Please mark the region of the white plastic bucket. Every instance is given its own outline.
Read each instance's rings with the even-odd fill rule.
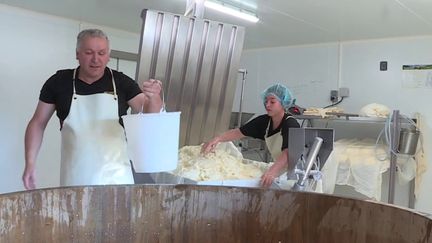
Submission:
[[[128,153],[136,172],[147,173],[169,171],[176,169],[178,162],[179,133],[180,121],[180,112],[163,112],[159,113],[155,113],[135,114],[122,116],[127,139]]]

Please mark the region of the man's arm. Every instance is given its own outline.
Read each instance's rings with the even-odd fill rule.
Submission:
[[[35,178],[35,165],[38,154],[42,143],[44,131],[49,121],[53,114],[55,109],[55,105],[39,101],[37,107],[33,116],[27,126],[25,134],[25,169],[22,178],[25,189],[36,189]]]
[[[161,98],[162,84],[159,80],[155,80],[151,79],[143,82],[142,91],[143,93],[139,94],[130,100],[128,101],[128,105],[132,108],[132,112],[135,113],[143,112],[146,113],[157,113],[161,110],[163,103]]]

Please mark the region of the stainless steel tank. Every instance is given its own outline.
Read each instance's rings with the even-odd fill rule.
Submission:
[[[264,189],[206,186],[176,185],[130,185],[120,186],[71,187],[35,190],[0,195],[0,242],[183,242],[255,242],[328,243],[369,242],[373,243],[418,242],[432,242],[431,238],[432,220],[422,215],[393,206],[371,202],[320,194]]]

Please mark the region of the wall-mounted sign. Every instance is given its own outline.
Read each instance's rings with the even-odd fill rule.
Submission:
[[[402,69],[403,77],[402,82],[402,87],[405,88],[432,88],[432,64],[428,64],[430,65],[403,65]]]

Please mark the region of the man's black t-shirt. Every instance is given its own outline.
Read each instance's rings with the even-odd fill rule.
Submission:
[[[69,114],[73,92],[73,69],[68,69],[58,71],[46,81],[41,90],[39,100],[51,104],[55,104],[56,114],[59,119],[61,124]],[[129,106],[126,102],[133,98],[141,92],[140,88],[136,82],[122,73],[112,70],[116,87],[118,98],[118,111],[119,117],[126,114]],[[79,68],[78,71],[77,69],[75,86],[77,95],[89,95],[99,93],[108,93],[113,94],[113,88],[111,74],[108,68],[106,68],[103,77],[92,84],[88,84],[78,79]]]
[[[239,128],[243,135],[263,140],[265,140],[267,127],[270,121],[269,131],[267,137],[271,136],[277,133],[281,134],[283,139],[281,151],[288,148],[288,144],[289,128],[296,128],[300,127],[300,126],[296,119],[292,118],[286,118],[290,115],[285,114],[283,119],[280,125],[276,129],[272,129],[273,127],[271,117],[266,114],[264,114],[253,119],[249,122]],[[282,128],[282,133],[280,132]]]

